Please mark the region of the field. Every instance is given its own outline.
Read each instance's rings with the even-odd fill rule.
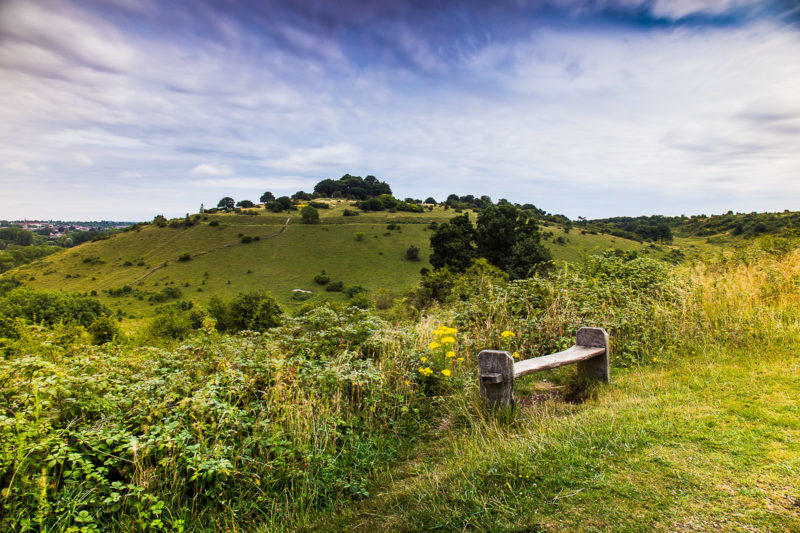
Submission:
[[[556,268],[548,277],[510,282],[485,264],[453,278],[450,295],[409,314],[409,302],[399,301],[382,314],[354,307],[319,305],[283,319],[281,326],[264,333],[220,334],[210,322],[188,338],[175,340],[130,336],[95,346],[85,328],[67,323],[44,327],[15,321],[1,344],[0,482],[3,501],[0,523],[6,530],[130,531],[299,530],[421,531],[797,531],[800,520],[797,486],[800,463],[800,428],[797,415],[800,252],[795,241],[767,239],[723,256],[719,254],[675,266],[648,258],[603,254]],[[519,380],[517,410],[498,413],[483,407],[477,392],[475,354],[488,346],[533,356],[569,347],[580,324],[607,327],[612,337],[612,384],[583,384],[571,366]],[[146,228],[157,236],[174,236],[183,230]],[[298,228],[323,233],[325,225]],[[186,249],[163,244],[173,255]],[[143,250],[115,260],[142,257]],[[125,234],[91,246],[112,244]]]
[[[419,283],[421,268],[429,268],[431,222],[443,223],[457,214],[440,206],[420,214],[379,212],[362,213],[358,216],[344,217],[345,202],[331,202],[331,209],[320,209],[321,224],[302,224],[297,212],[273,214],[261,209],[256,216],[241,214],[211,214],[201,217],[198,224],[187,228],[147,226],[73,248],[9,272],[4,276],[20,276],[32,288],[73,292],[96,292],[103,304],[124,313],[127,328],[137,328],[158,304],[130,295],[110,296],[105,291],[127,285],[143,291],[157,292],[169,286],[181,290],[181,298],[205,304],[214,296],[228,298],[245,291],[262,290],[272,295],[282,306],[292,308],[302,304],[293,298],[294,288],[312,292],[311,300],[347,301],[346,294],[326,291],[313,280],[324,269],[333,281],[342,281],[345,287],[360,286],[373,293],[381,288],[398,297]],[[551,250],[555,260],[576,262],[610,248],[649,253],[656,257],[664,255],[665,250],[651,252],[651,248],[637,242],[602,234],[584,234],[574,229],[567,234],[560,226],[545,224],[541,231],[553,233],[545,243]],[[419,247],[419,262],[404,258],[410,245]],[[245,244],[241,242],[240,235],[260,238]],[[191,261],[178,261],[182,253],[191,254]],[[392,221],[399,229],[386,229]],[[285,231],[275,236],[288,220]]]

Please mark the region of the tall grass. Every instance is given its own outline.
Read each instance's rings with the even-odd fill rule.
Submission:
[[[676,268],[651,260],[611,254],[556,269],[549,277],[511,282],[484,263],[454,280],[450,298],[415,315],[406,309],[414,298],[401,302],[388,316],[418,316],[414,320],[393,322],[356,308],[313,307],[267,334],[222,335],[210,328],[182,343],[154,347],[135,343],[88,346],[82,328],[60,325],[47,329],[18,324],[15,336],[1,341],[0,379],[0,527],[9,530],[240,530],[256,522],[265,530],[298,529],[333,504],[370,498],[372,480],[391,475],[391,467],[434,438],[451,443],[452,454],[435,463],[419,459],[411,465],[419,474],[404,493],[400,481],[387,504],[404,510],[387,519],[397,529],[413,509],[421,527],[428,518],[448,529],[489,512],[498,527],[514,524],[512,495],[519,487],[527,498],[567,499],[578,475],[593,478],[592,462],[620,450],[642,451],[664,434],[675,433],[687,418],[663,419],[655,426],[642,417],[661,405],[654,386],[635,385],[636,370],[617,371],[629,391],[643,387],[651,392],[641,397],[613,388],[598,405],[641,403],[646,409],[620,412],[620,421],[600,419],[587,425],[593,414],[572,405],[545,401],[503,420],[481,408],[477,392],[474,355],[483,348],[503,348],[527,358],[567,347],[582,324],[606,327],[612,335],[612,365],[618,369],[656,367],[664,360],[687,360],[721,346],[752,350],[787,342],[798,330],[798,252],[766,248]],[[439,326],[457,328],[449,345]],[[443,519],[452,505],[458,510],[452,523]],[[555,381],[570,382],[570,370],[564,370]],[[644,479],[628,479],[627,491]],[[590,387],[587,398],[598,398],[599,391]],[[528,487],[533,475],[537,489]]]

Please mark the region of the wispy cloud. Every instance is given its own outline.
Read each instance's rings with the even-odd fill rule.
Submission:
[[[203,163],[196,166],[191,170],[191,174],[197,175],[216,176],[228,176],[234,173],[233,169],[230,166],[222,164],[215,164]]]
[[[575,216],[726,210],[783,209],[800,200],[798,139],[800,135],[800,16],[780,2],[658,0],[466,2],[455,4],[396,2],[240,2],[235,6],[190,0],[181,4],[120,0],[9,0],[0,7],[0,124],[0,188],[18,193],[0,195],[3,216],[35,216],[152,218],[152,190],[174,215],[215,200],[227,188],[254,199],[267,189],[281,195],[312,187],[317,180],[349,173],[373,174],[390,181],[399,196],[445,196],[452,192],[505,197]],[[102,203],[74,200],[88,192],[114,196],[113,211],[97,212]]]

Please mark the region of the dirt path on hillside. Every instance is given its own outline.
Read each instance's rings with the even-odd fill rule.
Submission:
[[[205,250],[199,250],[190,252],[190,257],[197,257],[203,255],[222,249],[240,244],[239,242],[233,242]],[[174,263],[178,261],[173,261],[169,262],[165,262],[149,271],[148,273],[132,283],[132,285],[136,285],[140,284],[148,278],[171,263]],[[259,237],[260,240],[267,240],[276,237],[285,232],[291,219],[289,216],[280,229],[276,232],[263,237]]]

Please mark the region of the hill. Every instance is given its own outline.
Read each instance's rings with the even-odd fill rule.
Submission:
[[[345,210],[357,211],[345,200],[324,200],[329,209],[319,209],[320,224],[303,224],[299,211],[274,213],[262,208],[228,213],[219,212],[192,216],[188,226],[183,219],[136,226],[106,238],[68,249],[6,273],[33,288],[96,294],[104,304],[135,323],[150,314],[159,303],[172,300],[194,300],[204,305],[214,296],[227,298],[241,292],[259,289],[268,292],[284,306],[301,305],[301,299],[343,301],[348,299],[346,292],[330,292],[313,280],[324,269],[332,281],[342,281],[344,288],[362,287],[374,295],[378,291],[388,291],[389,295],[399,296],[419,282],[421,268],[429,268],[430,236],[435,226],[455,216],[454,210],[438,206],[420,213],[377,211],[344,217]],[[542,230],[546,243],[556,260],[576,261],[609,248],[663,256],[666,250],[653,250],[652,246],[609,235],[565,228],[550,222],[542,222]],[[420,261],[406,259],[406,251],[412,245],[418,247]],[[295,289],[307,292],[300,296]]]

